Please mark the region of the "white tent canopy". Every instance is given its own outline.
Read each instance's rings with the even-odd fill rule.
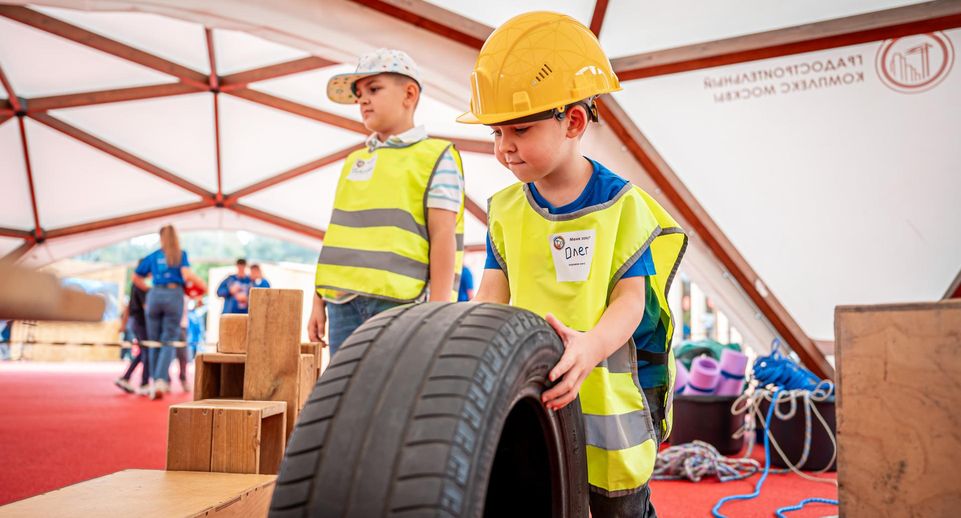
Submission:
[[[603,123],[585,139],[586,152],[659,197],[693,235],[684,267],[723,306],[744,336],[759,345],[780,334],[796,349],[811,349],[814,340],[832,340],[834,305],[940,299],[961,267],[961,146],[957,145],[961,105],[961,74],[953,62],[961,37],[958,3],[889,1],[735,2],[684,1],[671,3],[577,0],[562,2],[375,2],[290,0],[270,3],[63,0],[0,7],[0,70],[17,98],[0,101],[0,162],[4,199],[0,207],[0,254],[12,252],[25,264],[39,265],[153,230],[168,220],[183,228],[247,229],[319,247],[328,220],[339,161],[366,136],[354,108],[329,103],[322,92],[328,76],[348,69],[358,54],[383,46],[407,50],[425,71],[425,97],[417,116],[431,134],[453,138],[464,151],[467,193],[471,200],[466,243],[483,247],[485,198],[515,180],[493,160],[488,130],[452,122],[468,103],[467,79],[480,43],[495,25],[522,11],[541,8],[563,11],[592,26],[613,58],[625,90],[602,102]]]

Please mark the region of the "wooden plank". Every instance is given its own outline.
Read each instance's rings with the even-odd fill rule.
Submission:
[[[961,503],[961,487],[955,478],[961,459],[961,414],[956,410],[961,397],[961,306],[961,299],[934,303],[839,307],[836,311],[836,339],[839,385],[837,416],[839,449],[838,474],[841,515],[853,518],[896,516],[954,516]]]
[[[247,315],[243,314],[225,314],[220,317],[219,339],[217,345],[217,352],[222,353],[246,353]]]
[[[0,518],[62,517],[67,518],[97,518],[107,516],[135,516],[144,518],[197,517],[217,518],[236,517],[266,517],[276,475],[146,470],[126,470],[70,486],[0,507]]]
[[[75,290],[61,287],[59,281],[51,274],[30,270],[7,263],[0,263],[0,304],[0,318],[15,320],[48,320],[97,322],[101,320],[106,303],[102,297],[91,295]]]
[[[260,412],[265,417],[279,414],[285,411],[286,407],[285,402],[279,401],[258,401],[238,399],[211,399],[181,403],[173,406],[184,408],[200,408],[217,409],[222,408],[246,410],[254,410]]]
[[[300,364],[298,385],[298,401],[297,410],[302,409],[310,395],[317,381],[318,377],[317,358],[316,354],[300,354]]]
[[[298,390],[300,351],[300,330],[302,313],[303,295],[302,290],[266,289],[254,288],[250,293],[247,346],[248,350],[244,386],[244,400],[287,401],[287,424],[286,431],[288,438],[299,412]]]
[[[236,473],[258,473],[260,456],[260,432],[262,415],[260,411],[254,409],[232,408],[218,408],[213,411],[213,429],[210,447],[210,471]]]
[[[259,473],[274,474],[279,473],[280,466],[283,456],[286,444],[286,409],[281,413],[265,417],[261,423],[261,437],[259,467]]]
[[[120,358],[120,345],[108,344],[61,344],[39,343],[22,343],[19,356],[14,356],[23,360],[49,362],[103,362],[108,361],[115,362]]]
[[[173,471],[211,471],[211,447],[213,410],[209,408],[198,407],[192,408],[181,405],[170,406],[169,415],[166,469]]]

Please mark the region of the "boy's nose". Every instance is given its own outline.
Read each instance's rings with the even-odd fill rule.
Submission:
[[[501,135],[499,139],[497,139],[497,144],[499,152],[506,155],[506,153],[516,151],[515,147],[512,141],[505,135]]]

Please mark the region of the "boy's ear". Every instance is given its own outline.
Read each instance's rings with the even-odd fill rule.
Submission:
[[[405,81],[405,104],[409,102],[411,108],[416,108],[419,102],[420,90],[416,83],[412,80]]]
[[[565,118],[568,124],[566,134],[567,138],[578,138],[582,136],[586,130],[590,119],[583,105],[579,104],[576,104],[569,109]]]

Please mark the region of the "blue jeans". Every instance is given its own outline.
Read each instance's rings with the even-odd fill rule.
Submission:
[[[181,335],[180,323],[183,317],[184,303],[184,294],[182,288],[169,288],[161,286],[152,288],[147,295],[146,302],[147,332],[149,340],[161,342],[163,345],[159,348],[150,348],[148,356],[152,379],[170,382],[169,367],[174,355],[174,348],[171,343],[180,339]]]
[[[342,343],[358,328],[368,319],[382,312],[404,304],[404,303],[362,296],[358,296],[348,302],[340,304],[326,303],[329,328],[328,344],[332,358]]]

